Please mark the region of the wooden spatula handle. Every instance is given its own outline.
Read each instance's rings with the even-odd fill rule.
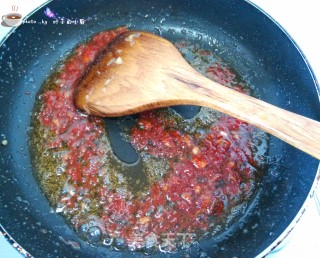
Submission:
[[[132,114],[156,108],[175,105],[187,104],[205,106],[233,116],[251,124],[279,138],[316,158],[320,160],[320,123],[315,121],[279,108],[216,83],[202,76],[191,67],[172,43],[151,33],[132,31],[123,34],[109,46],[108,52],[95,64],[80,83],[78,92],[75,96],[77,107],[92,114],[103,116],[118,116]]]
[[[189,88],[185,92],[191,96],[187,96],[181,93],[185,98],[194,99],[194,104],[208,107],[233,116],[251,124],[277,137],[316,158],[320,160],[320,122],[313,120],[277,107],[255,98],[246,95],[228,88],[199,75],[187,80],[183,76],[179,79],[184,82],[179,85]]]

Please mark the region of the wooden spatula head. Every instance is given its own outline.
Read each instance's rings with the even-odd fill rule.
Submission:
[[[168,41],[151,33],[135,31],[131,31],[121,35],[110,44],[105,51],[96,61],[80,82],[75,93],[75,103],[78,108],[90,114],[110,117],[126,115],[136,113],[144,110],[173,105],[181,104],[180,100],[175,100],[174,94],[182,94],[177,89],[178,81],[175,86],[176,70],[180,69],[184,73],[189,72],[190,73],[195,72],[183,58],[175,46]]]

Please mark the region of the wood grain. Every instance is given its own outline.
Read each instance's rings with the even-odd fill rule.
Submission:
[[[259,128],[273,135],[320,160],[320,123],[310,119],[282,109],[257,99],[238,92],[210,80],[199,74],[187,63],[173,44],[162,38],[146,32],[130,31],[117,38],[108,48],[104,55],[99,58],[80,82],[75,95],[75,103],[77,107],[86,112],[93,115],[113,117],[127,115],[143,111],[167,106],[188,104],[208,107],[238,118]]]

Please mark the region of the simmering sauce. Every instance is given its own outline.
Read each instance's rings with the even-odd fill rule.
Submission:
[[[232,224],[254,196],[259,180],[263,174],[264,159],[267,149],[267,135],[250,125],[236,119],[206,108],[201,108],[200,112],[192,118],[186,120],[170,108],[166,108],[138,114],[135,118],[133,127],[122,136],[132,144],[139,154],[140,170],[132,172],[129,165],[122,163],[113,153],[103,119],[83,114],[76,109],[73,103],[73,91],[82,75],[105,48],[108,43],[126,30],[124,27],[96,34],[86,42],[79,45],[73,51],[57,68],[40,90],[33,114],[32,130],[30,138],[35,174],[42,188],[56,213],[60,213],[81,238],[94,245],[105,245],[118,250],[126,249],[151,253],[159,250],[163,252],[174,252],[208,236],[215,236]],[[189,62],[199,71],[211,79],[249,95],[250,89],[237,73],[228,67],[213,53],[187,41],[176,42],[177,47]]]

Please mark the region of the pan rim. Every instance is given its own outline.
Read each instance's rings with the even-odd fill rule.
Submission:
[[[269,254],[273,251],[285,240],[290,236],[298,222],[303,216],[311,201],[312,201],[312,197],[315,193],[317,187],[318,187],[320,179],[320,161],[318,167],[315,177],[315,179],[306,199],[303,204],[301,208],[292,221],[283,232],[276,240],[257,256],[257,258],[262,258]],[[258,10],[276,25],[286,36],[299,53],[308,69],[308,71],[312,78],[315,87],[318,94],[318,99],[320,102],[320,85],[314,72],[306,56],[301,49],[297,43],[284,27],[276,20],[259,6],[249,0],[243,0]]]
[[[317,180],[315,179],[312,186],[307,198],[299,211],[292,222],[282,234],[266,249],[257,256],[262,257],[266,255],[276,248],[276,246],[288,236],[294,227],[303,215],[304,211],[308,206],[312,196],[316,188],[319,183],[319,179]],[[289,38],[295,48],[296,48],[303,59],[305,64],[308,69],[308,71],[311,76],[317,91],[318,95],[318,99],[320,100],[319,94],[320,90],[318,81],[315,74],[306,57],[303,52],[294,40],[286,30],[275,20],[267,13],[260,8],[260,7],[253,3],[248,0],[243,0],[254,7],[261,12],[267,17],[280,29],[284,32],[287,38]],[[36,9],[24,17],[26,18],[30,17],[32,14],[36,12],[44,6],[53,1],[54,0],[48,0]],[[0,42],[0,46],[4,44],[7,38],[14,32],[16,28],[12,28],[7,34]],[[320,172],[320,166],[319,166],[316,174],[316,178],[319,178]],[[5,232],[9,235],[5,230],[5,228],[0,224],[0,229],[3,228]]]

